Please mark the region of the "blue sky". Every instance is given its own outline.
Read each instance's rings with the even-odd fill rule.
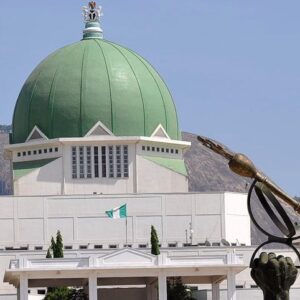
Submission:
[[[300,0],[292,0],[285,2],[277,0],[252,1],[236,0],[190,0],[186,1],[172,0],[130,0],[126,1],[102,0],[104,15],[102,26],[104,30],[105,38],[135,50],[152,63],[166,81],[173,95],[178,111],[182,130],[207,136],[220,141],[236,151],[246,153],[262,169],[291,195],[300,195],[300,163],[299,148],[300,140],[298,134],[300,126]],[[88,1],[70,0],[50,0],[44,1],[30,0],[0,1],[0,124],[10,124],[14,105],[23,83],[34,67],[46,56],[58,48],[81,39],[83,24],[80,8]]]

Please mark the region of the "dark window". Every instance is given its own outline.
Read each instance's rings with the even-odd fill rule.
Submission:
[[[145,244],[139,244],[138,247],[141,248],[147,248],[147,245]]]
[[[128,146],[123,146],[123,176],[126,178],[130,177],[129,176],[128,159]]]
[[[160,152],[160,148],[157,147],[156,151],[157,149],[157,152]]]
[[[142,146],[142,150],[145,150],[145,146]]]
[[[44,290],[38,289],[37,294],[41,295],[45,295],[46,294],[46,290]]]
[[[94,245],[94,249],[102,249],[103,247],[103,245]]]
[[[107,147],[103,146],[101,148],[101,156],[102,172],[102,177],[106,178],[107,177],[106,168],[106,148]]]
[[[31,155],[31,151],[28,151],[27,154],[30,155]]]
[[[58,147],[55,147],[55,152],[58,152]]]
[[[119,179],[122,175],[121,168],[121,146],[116,146],[116,170],[117,176]]]
[[[63,247],[65,248],[63,249],[68,250],[72,250],[73,247],[69,245]]]
[[[166,150],[163,148],[161,148],[161,152],[164,152]]]
[[[42,150],[40,148],[38,151],[39,154],[42,154]]]
[[[179,153],[178,149],[176,149],[175,152],[177,155]]]
[[[152,147],[152,151],[155,151],[155,147]]]
[[[171,153],[174,153],[174,149],[171,149]]]
[[[33,153],[35,156],[37,154],[37,150],[34,150]]]
[[[81,245],[80,244],[79,249],[87,249],[88,248],[87,245]]]
[[[53,151],[53,149],[51,148],[49,148],[49,152],[52,153]]]
[[[98,148],[96,145],[94,148],[94,173],[95,178],[99,178],[99,153]]]
[[[88,146],[86,148],[86,166],[87,178],[92,178],[92,172],[91,157],[91,148],[92,147]]]
[[[44,149],[44,153],[47,153],[48,151],[48,149]]]
[[[26,156],[26,152],[23,152],[23,156]]]
[[[150,151],[150,146],[147,146],[147,151]]]
[[[116,249],[117,247],[117,245],[113,244],[114,245],[109,245],[109,248],[112,249]]]
[[[20,157],[21,155],[20,151],[19,153],[18,151],[17,156]]]
[[[169,242],[168,247],[176,247],[176,243],[170,243]]]
[[[72,177],[73,179],[77,178],[77,151],[76,147],[72,147],[72,158],[71,156],[72,162]]]
[[[35,246],[35,248],[33,249],[38,250],[42,250],[44,248],[41,246]]]
[[[169,148],[166,148],[166,153],[169,153]]]

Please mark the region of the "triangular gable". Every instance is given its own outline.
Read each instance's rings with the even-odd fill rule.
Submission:
[[[170,139],[170,138],[163,126],[160,124],[159,124],[152,134],[151,137],[158,137]]]
[[[130,266],[135,265],[154,265],[156,261],[156,256],[149,254],[147,254],[143,252],[130,249],[121,249],[123,250],[112,252],[114,253],[110,254],[97,259],[99,264],[108,265],[126,265]]]
[[[48,137],[36,126],[34,126],[34,127],[27,138],[26,141],[27,142],[31,140],[48,140]]]
[[[92,136],[107,135],[114,136],[114,135],[102,122],[98,121],[88,132],[85,136],[85,137]]]

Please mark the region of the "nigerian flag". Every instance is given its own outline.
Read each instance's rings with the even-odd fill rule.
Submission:
[[[114,208],[108,211],[106,211],[107,216],[111,218],[117,219],[122,218],[126,218],[127,216],[127,204],[124,204],[124,205]]]

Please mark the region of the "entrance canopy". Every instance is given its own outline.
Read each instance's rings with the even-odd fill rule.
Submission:
[[[114,251],[106,255],[96,254],[86,257],[51,259],[21,258],[10,262],[9,268],[5,273],[4,281],[14,285],[20,291],[20,299],[28,299],[27,290],[31,287],[76,286],[88,287],[89,299],[98,299],[97,288],[103,286],[144,285],[148,289],[147,296],[147,300],[155,300],[151,295],[156,294],[150,291],[158,280],[159,287],[159,300],[167,300],[166,278],[171,277],[181,277],[183,282],[187,284],[212,284],[215,286],[225,279],[228,281],[228,299],[235,299],[235,275],[248,267],[243,262],[243,258],[235,253],[226,251],[227,249],[217,253],[202,253],[198,251],[184,253],[175,250],[163,251],[158,257],[142,251],[127,249],[123,249]],[[218,294],[217,292],[214,299],[218,299]]]

